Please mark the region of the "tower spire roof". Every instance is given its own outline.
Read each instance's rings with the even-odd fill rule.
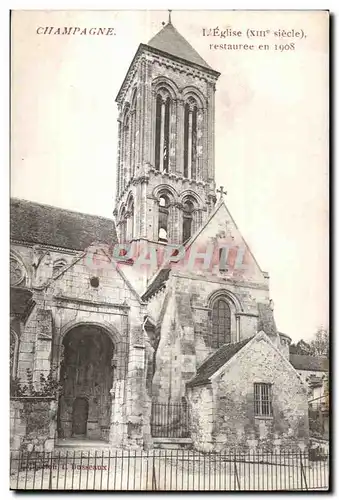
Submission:
[[[169,22],[146,44],[151,47],[162,51],[174,56],[199,65],[209,69],[212,69],[207,63],[189,43],[176,29],[171,22],[171,15],[169,12]]]

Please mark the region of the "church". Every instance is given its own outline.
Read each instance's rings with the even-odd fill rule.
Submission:
[[[11,304],[10,341],[11,399],[11,450],[48,451],[68,445],[75,448],[82,446],[139,449],[166,446],[184,446],[202,451],[265,449],[307,446],[309,437],[307,388],[289,359],[290,337],[277,331],[269,290],[269,274],[261,269],[227,208],[223,188],[216,190],[214,151],[215,129],[215,92],[219,76],[175,28],[170,21],[146,44],[139,45],[116,97],[119,114],[115,204],[112,219],[80,213],[15,198],[11,198],[11,242],[10,265]]]

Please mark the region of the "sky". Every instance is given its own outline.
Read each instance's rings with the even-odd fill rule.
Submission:
[[[294,341],[311,338],[319,326],[328,324],[328,135],[328,94],[329,82],[328,59],[328,18],[325,12],[279,11],[173,11],[172,23],[208,63],[221,74],[217,84],[216,99],[215,169],[217,186],[223,185],[227,191],[226,204],[262,269],[270,274],[270,295],[275,305],[274,313],[278,329],[291,336]],[[167,11],[17,11],[12,14],[11,196],[112,218],[115,189],[117,138],[117,109],[115,98],[139,43],[147,43],[162,27],[168,16]],[[37,27],[114,27],[115,36],[88,36],[37,35]],[[213,50],[209,44],[239,43],[268,44],[270,50]],[[203,30],[218,28],[240,30],[245,34],[242,38],[204,37]],[[279,29],[303,31],[304,39],[274,38],[273,32]],[[271,30],[265,38],[245,38],[248,30]],[[285,48],[295,42],[294,48]]]

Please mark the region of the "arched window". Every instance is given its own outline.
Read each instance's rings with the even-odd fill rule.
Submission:
[[[67,263],[66,261],[62,259],[57,259],[53,264],[53,276],[55,276],[65,267]]]
[[[212,348],[218,348],[225,344],[231,343],[231,310],[229,305],[227,301],[224,297],[220,297],[213,303],[212,310]]]
[[[128,203],[128,211],[127,215],[128,217],[128,236],[131,240],[134,236],[134,202],[133,197],[131,197]]]
[[[169,199],[167,195],[162,193],[159,199],[159,212],[158,235],[158,241],[167,242],[168,240],[168,228],[169,206]]]
[[[26,271],[22,263],[14,257],[11,254],[10,259],[10,285],[13,286],[19,286],[21,287],[26,285]]]
[[[184,243],[191,237],[192,233],[192,225],[193,219],[194,203],[189,199],[188,199],[184,202],[183,213],[183,243]]]
[[[121,211],[120,220],[120,224],[119,222],[120,228],[120,243],[125,243],[126,241],[126,225],[127,225],[125,208],[124,207]]]
[[[166,89],[160,89],[156,98],[156,112],[155,135],[155,168],[161,171],[169,172],[170,136],[170,129],[171,107],[171,99]]]
[[[184,176],[188,178],[196,179],[197,161],[197,117],[198,109],[196,100],[194,98],[190,97],[185,105],[184,116]]]

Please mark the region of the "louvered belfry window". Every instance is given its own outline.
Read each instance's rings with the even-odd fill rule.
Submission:
[[[263,383],[254,383],[254,412],[255,416],[273,416],[272,407],[272,389],[271,384]]]
[[[212,348],[218,348],[225,344],[231,343],[231,311],[228,303],[224,298],[220,298],[213,303],[212,314]]]

